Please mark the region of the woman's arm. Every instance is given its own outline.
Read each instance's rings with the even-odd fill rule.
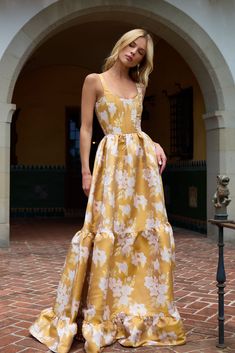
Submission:
[[[82,90],[81,109],[81,116],[80,139],[80,151],[82,171],[82,187],[87,197],[89,193],[91,182],[91,175],[89,163],[89,159],[91,146],[92,131],[93,121],[94,107],[96,99],[96,74],[89,74],[85,79]]]
[[[166,166],[167,158],[162,147],[161,146],[161,145],[155,142],[154,141],[155,146],[155,150],[156,154],[159,167],[159,171],[161,175],[164,170]]]

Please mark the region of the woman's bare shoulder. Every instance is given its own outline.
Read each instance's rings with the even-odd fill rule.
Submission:
[[[85,82],[89,84],[94,84],[98,82],[99,78],[99,74],[97,73],[92,73],[88,74],[85,78],[84,82]]]

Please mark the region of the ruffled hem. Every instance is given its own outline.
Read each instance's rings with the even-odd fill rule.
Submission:
[[[111,316],[110,319],[99,322],[95,322],[83,320],[80,329],[85,342],[84,346],[86,353],[100,353],[104,347],[111,345],[117,341],[123,346],[129,347],[152,346],[172,346],[185,344],[186,339],[182,323],[179,317],[167,316],[163,316],[156,314],[146,316],[132,315],[121,312]],[[51,308],[43,310],[37,321],[29,329],[31,335],[47,346],[50,350],[56,353],[68,353],[78,329],[77,323],[71,323],[69,318],[57,318]],[[178,315],[176,310],[176,316]]]
[[[53,308],[44,309],[29,330],[33,336],[55,353],[68,353],[73,342],[75,335],[81,333],[85,341],[84,346],[86,353],[100,353],[103,347],[113,344],[117,340],[122,346],[133,347],[148,345],[162,346],[167,345],[180,345],[185,343],[185,337],[179,313],[173,304],[171,271],[174,265],[174,240],[171,227],[167,221],[154,228],[132,232],[130,228],[124,232],[115,232],[109,229],[100,227],[95,233],[85,226],[74,235],[65,262],[62,276],[57,291],[57,298]],[[144,283],[143,268],[149,269],[152,265],[153,274],[146,273],[146,280],[145,291],[140,298],[138,284],[131,286],[130,278],[140,278],[140,283]],[[117,282],[131,291],[132,297],[121,297],[113,295],[113,287]],[[121,268],[125,272],[125,268],[117,267],[122,264],[123,258],[132,269],[132,277],[126,271],[126,275],[119,276]],[[159,261],[164,262],[162,271],[159,263],[155,260],[159,253]],[[150,306],[142,304],[138,305],[144,297]],[[126,303],[127,312],[123,312],[122,300]],[[139,249],[143,249],[142,257],[137,257]],[[100,290],[100,296],[102,303],[97,298],[97,290]],[[144,255],[144,250],[148,255],[148,263]],[[107,303],[108,311],[104,306],[104,299]],[[159,283],[159,291],[154,284]],[[156,303],[159,299],[159,311]],[[164,296],[161,296],[160,289],[162,290]],[[168,276],[161,276],[166,272]],[[95,291],[95,298],[91,296]],[[107,286],[109,280],[111,285]],[[117,312],[113,312],[114,308]]]

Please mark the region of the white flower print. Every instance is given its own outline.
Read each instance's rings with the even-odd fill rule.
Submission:
[[[167,298],[166,293],[167,295],[167,289],[168,289],[167,285],[159,283],[159,282],[156,276],[147,276],[146,275],[144,284],[149,290],[150,294],[152,297],[156,297],[157,304],[161,306],[165,305]]]
[[[114,229],[115,233],[120,234],[124,233],[125,232],[125,228],[124,223],[119,222],[121,221],[115,220],[114,221]]]
[[[130,134],[126,134],[125,137],[126,145],[128,146],[132,146],[133,142],[133,136]]]
[[[55,323],[55,325],[57,324],[57,328],[58,336],[61,337],[66,336],[70,336],[72,334],[76,334],[76,329],[77,325],[75,324],[71,324],[70,319],[69,317],[63,317],[63,318],[60,323],[61,324]]]
[[[57,289],[57,294],[56,307],[56,311],[60,314],[62,314],[65,308],[69,301],[70,295],[69,295],[67,286],[61,282],[60,282]]]
[[[168,262],[172,261],[171,260],[171,256],[172,258],[171,253],[171,249],[170,249],[166,247],[164,247],[163,250],[160,251],[162,260]]]
[[[144,210],[147,204],[147,200],[144,195],[140,195],[136,194],[134,197],[134,205],[137,209],[139,206],[143,206],[142,207]]]
[[[116,157],[118,153],[118,146],[116,142],[115,144],[114,144],[111,146],[110,151],[112,155],[112,156]]]
[[[126,198],[131,197],[132,197],[132,196],[134,192],[135,178],[133,177],[128,177],[127,182],[127,187],[125,189],[125,196]]]
[[[145,305],[144,304],[134,303],[135,304],[131,304],[129,308],[130,308],[130,313],[133,315],[138,315],[143,316],[147,314],[147,310]]]
[[[135,252],[132,256],[132,260],[131,260],[133,264],[137,266],[140,263],[141,266],[144,266],[146,262],[146,257],[143,252]]]
[[[148,154],[148,157],[151,163],[151,164],[156,165],[157,161],[157,157],[153,156],[152,154]],[[160,189],[157,190],[160,191]]]
[[[101,98],[97,101],[96,105],[97,103],[97,106],[99,106],[106,103],[107,101],[107,100],[105,96],[104,96],[100,97]]]
[[[110,277],[109,282],[109,288],[113,291],[113,295],[114,297],[118,297],[120,295],[122,283],[121,279],[117,279],[113,277]]]
[[[88,211],[89,212],[86,212],[85,218],[85,222],[90,223],[92,218],[92,213]]]
[[[155,221],[154,217],[149,218],[151,217],[147,218],[146,221],[146,228],[148,229],[155,228]]]
[[[121,98],[122,102],[123,100],[123,104],[124,106],[128,106],[132,105],[133,101],[133,99]]]
[[[121,205],[119,206],[122,211],[122,213],[126,215],[130,214],[131,209],[130,206],[131,205]]]
[[[112,192],[108,191],[108,197],[107,195],[109,205],[112,207],[116,206],[115,205],[115,197],[114,192]]]
[[[152,217],[148,217],[146,220],[146,228],[149,229],[156,229],[160,227],[161,225],[161,221],[155,217],[156,218]]]
[[[129,304],[129,296],[133,290],[134,288],[131,286],[127,284],[123,284],[121,280],[119,279],[116,280],[114,277],[111,277],[109,281],[109,288],[112,290],[113,294],[114,297],[119,298],[117,303],[115,304],[117,305],[121,305],[128,306]]]
[[[87,308],[85,308],[81,311],[83,311],[83,314],[86,321],[87,319],[87,321],[95,317],[96,313],[96,310],[94,305],[88,304]]]
[[[165,318],[165,314],[163,312],[159,312],[159,313],[154,315],[153,318],[153,326],[157,325],[159,324],[159,320],[162,320],[160,319]]]
[[[128,338],[130,341],[131,342],[134,344],[137,342],[138,342],[139,339],[142,332],[142,331],[138,329],[135,327],[134,326],[131,330],[131,333],[129,337]]]
[[[110,102],[108,104],[108,110],[110,114],[111,117],[116,113],[117,109],[116,105],[114,104],[116,103]]]
[[[96,153],[96,159],[97,165],[101,165],[102,161],[103,163],[104,157],[104,156],[101,149],[99,148],[100,146],[99,144],[99,146]]]
[[[112,181],[113,178],[112,175],[110,168],[108,168],[104,177],[103,184],[104,182],[104,187],[106,187],[110,185]]]
[[[101,120],[102,120],[106,123],[108,123],[109,119],[108,117],[108,113],[106,111],[102,111],[102,113],[101,111],[99,115]]]
[[[39,338],[37,339],[42,339],[44,338],[44,334],[41,329],[41,328],[37,322],[35,322],[30,328],[30,330],[31,334],[32,334],[37,337]]]
[[[73,261],[77,262],[79,261],[83,261],[85,262],[88,258],[89,254],[89,250],[88,247],[82,246],[80,243],[80,238],[77,243],[77,235],[75,235],[73,240],[72,241],[72,246],[73,244],[72,250],[75,256],[74,255],[74,260],[73,257],[70,261],[72,260],[73,263]]]
[[[119,249],[120,247],[121,252],[123,255],[127,255],[131,252],[133,244],[135,240],[135,238],[130,235],[131,233],[131,229],[129,232],[128,229],[126,229],[122,231],[124,232],[122,233],[118,232],[119,234],[119,236],[117,238],[117,242]]]
[[[107,345],[108,345],[112,343],[114,339],[114,332],[109,332],[111,333],[103,333],[103,338],[106,346]]]
[[[157,296],[158,292],[158,288],[157,290],[158,284],[158,280],[156,276],[146,276],[145,279],[144,283],[145,287],[149,289],[151,297],[152,296]]]
[[[134,109],[131,109],[131,119],[135,121],[135,120],[137,113],[137,112],[136,108],[132,108]]]
[[[73,318],[74,317],[78,311],[80,303],[80,301],[76,300],[72,300],[71,310],[71,314]]]
[[[154,207],[156,211],[156,212],[160,212],[163,213],[164,211],[163,203],[161,202],[154,202],[156,203],[152,203],[152,204]]]
[[[122,132],[121,128],[119,127],[114,127],[116,126],[112,127],[113,133],[116,134],[121,134]]]
[[[108,135],[107,138],[107,148],[108,152],[110,152],[112,156],[117,156],[118,149],[118,145],[117,141],[113,135]],[[107,158],[109,157],[109,153],[107,153]],[[110,129],[112,129],[112,126],[110,126]]]
[[[136,156],[141,157],[143,157],[144,152],[142,147],[139,145],[137,145],[136,150]]]
[[[173,302],[170,302],[168,305],[168,310],[170,315],[177,320],[180,320],[180,315],[178,311],[178,310]]]
[[[163,306],[165,303],[167,299],[166,295],[162,293],[159,293],[158,297],[157,295],[157,300],[158,304]]]
[[[124,262],[120,263],[117,262],[116,264],[118,267],[120,274],[122,272],[126,274],[128,273],[128,268],[127,263]]]
[[[115,175],[115,179],[120,189],[124,189],[124,193],[126,198],[132,196],[134,191],[135,178],[128,175],[127,171],[124,171],[117,169]]]
[[[154,247],[152,248],[156,251],[154,252],[158,252],[159,248],[158,237],[156,233],[154,232],[153,234],[153,231],[150,231],[146,230],[148,231],[144,231],[140,234],[142,234],[142,236],[146,238],[149,244],[150,245]]]
[[[105,293],[106,293],[108,284],[108,282],[107,278],[103,277],[101,277],[99,281],[99,288]]]
[[[93,204],[93,208],[94,212],[100,214],[104,215],[105,213],[105,204],[101,201],[94,200]]]
[[[153,263],[154,269],[158,271],[160,268],[160,264],[157,258]]]
[[[155,192],[157,191],[156,188],[157,187],[161,184],[160,183],[159,177],[155,170],[153,169],[147,168],[149,169],[143,169],[143,177],[146,181],[147,180],[149,188],[150,187],[155,187]]]
[[[102,333],[99,327],[94,327],[93,325],[92,330],[92,339],[97,346],[100,347],[101,343],[102,335]]]
[[[164,342],[168,342],[170,338],[170,342],[172,340],[176,340],[177,336],[176,335],[173,331],[169,332],[167,332],[163,330],[159,335],[160,340]]]
[[[131,167],[133,164],[133,158],[131,154],[127,155],[124,157],[124,159],[125,163],[130,165]]]
[[[73,270],[74,271],[70,270],[68,276],[70,281],[72,282],[75,276],[75,273],[77,273]]]
[[[101,265],[102,267],[107,259],[107,257],[105,251],[100,249],[97,246],[93,251],[92,261],[94,262],[97,267],[100,263],[100,267]]]

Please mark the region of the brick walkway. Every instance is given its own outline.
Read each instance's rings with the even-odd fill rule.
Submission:
[[[81,228],[81,224],[72,220],[68,221],[62,220],[21,220],[13,222],[11,227],[12,235],[11,247],[7,249],[0,249],[0,273],[1,277],[0,288],[0,353],[10,353],[21,352],[28,353],[49,352],[44,346],[31,337],[28,333],[28,327],[34,320],[37,314],[44,308],[52,304],[70,239],[75,232]],[[187,353],[191,352],[200,353],[235,352],[235,246],[225,244],[225,267],[227,276],[225,302],[225,341],[228,348],[222,350],[216,349],[217,335],[217,291],[215,277],[217,262],[217,245],[198,234],[175,229],[176,253],[175,298],[187,332],[187,345],[169,348],[158,348],[153,346],[136,348],[123,348],[118,343],[104,349],[105,353],[127,352],[132,353],[165,353],[178,352]],[[75,340],[70,353],[83,353],[83,345]]]

